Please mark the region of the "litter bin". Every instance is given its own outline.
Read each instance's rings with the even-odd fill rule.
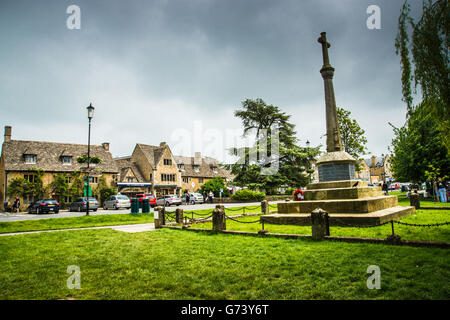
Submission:
[[[131,201],[131,213],[134,214],[138,214],[139,212],[139,199],[137,198],[132,198]]]
[[[149,213],[150,211],[150,207],[149,200],[148,198],[144,198],[142,201],[142,213]]]

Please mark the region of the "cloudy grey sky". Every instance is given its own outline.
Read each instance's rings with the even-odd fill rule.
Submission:
[[[224,148],[233,145],[241,131],[241,121],[232,115],[245,98],[261,98],[292,115],[301,145],[310,140],[312,145],[325,144],[325,108],[322,78],[319,73],[322,63],[321,48],[316,39],[325,30],[331,46],[329,50],[331,63],[335,68],[334,83],[337,105],[349,109],[366,132],[370,154],[386,153],[393,135],[388,121],[401,126],[405,118],[405,106],[401,99],[400,71],[399,58],[395,54],[394,40],[397,32],[397,20],[403,0],[136,0],[44,0],[38,1],[0,0],[0,39],[2,46],[0,53],[0,126],[13,126],[13,139],[82,143],[87,141],[87,117],[85,108],[92,102],[95,108],[91,141],[96,145],[109,140],[113,156],[130,155],[136,143],[156,144],[167,141],[175,154],[192,155],[197,150],[226,162]],[[66,27],[67,7],[74,4],[81,8],[81,30],[71,30]],[[366,25],[368,5],[378,5],[381,10],[381,30],[369,30]],[[421,0],[411,1],[414,15],[421,9]]]

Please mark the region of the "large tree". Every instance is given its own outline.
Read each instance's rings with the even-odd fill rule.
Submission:
[[[450,151],[450,71],[449,50],[450,40],[449,33],[450,25],[449,21],[450,7],[447,0],[424,0],[422,13],[417,22],[410,16],[410,7],[407,0],[403,4],[398,23],[398,33],[395,44],[396,52],[401,57],[402,85],[403,100],[407,103],[408,118],[414,110],[413,101],[413,94],[419,86],[424,106],[434,119],[437,126],[442,135],[444,145]],[[411,85],[414,80],[414,91]]]
[[[284,185],[296,187],[303,186],[310,182],[310,177],[313,172],[311,168],[311,161],[320,153],[319,148],[301,147],[297,145],[295,125],[289,122],[290,116],[283,112],[276,106],[268,105],[261,99],[252,100],[247,98],[242,104],[243,109],[235,112],[236,117],[241,118],[244,129],[244,136],[256,129],[256,141],[253,146],[238,148],[232,148],[231,153],[239,156],[239,160],[231,166],[232,173],[236,175],[234,181],[237,185],[246,186],[252,189],[264,189],[270,192],[279,187]],[[278,129],[278,136],[275,130],[275,125]]]
[[[367,140],[365,136],[365,132],[359,125],[356,120],[350,117],[351,112],[343,108],[337,107],[337,115],[339,124],[339,128],[343,147],[345,152],[349,153],[351,155],[356,159],[359,159],[362,155],[366,154],[367,150],[366,146]]]
[[[409,112],[409,119],[403,127],[397,128],[393,126],[395,135],[390,149],[392,156],[390,159],[391,165],[391,169],[396,180],[407,182],[424,182],[428,180],[433,180],[437,178],[450,178],[450,155],[447,149],[443,144],[443,136],[437,126],[435,118],[428,112],[429,108],[424,102]]]

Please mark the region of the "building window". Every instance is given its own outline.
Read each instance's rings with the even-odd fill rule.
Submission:
[[[193,167],[195,172],[199,172],[200,171],[199,166],[200,165],[194,165]]]
[[[24,179],[31,183],[36,182],[37,178],[37,176],[33,174],[29,174],[31,175],[24,175]]]
[[[24,155],[25,159],[25,163],[28,164],[35,164],[36,162],[36,155],[28,154],[26,154]]]
[[[64,198],[64,202],[67,203],[73,202],[72,201],[72,197],[70,196],[65,196]]]
[[[164,159],[164,165],[171,166],[172,164],[172,159]]]
[[[174,174],[161,174],[161,181],[166,181],[175,182],[175,179],[176,175]]]
[[[71,165],[72,163],[72,156],[62,156],[62,159],[63,165]]]
[[[151,172],[149,178],[151,182],[152,179],[152,174]]]
[[[134,182],[134,178],[132,177],[127,177],[127,182],[129,183],[133,183]]]
[[[203,183],[204,181],[204,179],[203,178],[199,178],[198,181],[199,183]]]
[[[98,183],[98,177],[89,177],[89,182],[92,183]]]
[[[178,168],[181,170],[184,170],[185,169],[184,164],[178,164]]]
[[[72,177],[65,177],[65,182],[69,184],[72,182]]]
[[[183,181],[184,183],[188,183],[189,182],[189,178],[187,177],[183,177]]]
[[[212,167],[212,169],[214,173],[218,173],[218,171],[217,167],[213,166],[215,167]]]

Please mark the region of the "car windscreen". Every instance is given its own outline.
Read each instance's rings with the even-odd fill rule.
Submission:
[[[117,196],[117,199],[122,200],[128,200],[130,199],[126,196]]]
[[[46,199],[42,201],[46,203],[49,204],[56,204],[57,201],[54,199]]]

